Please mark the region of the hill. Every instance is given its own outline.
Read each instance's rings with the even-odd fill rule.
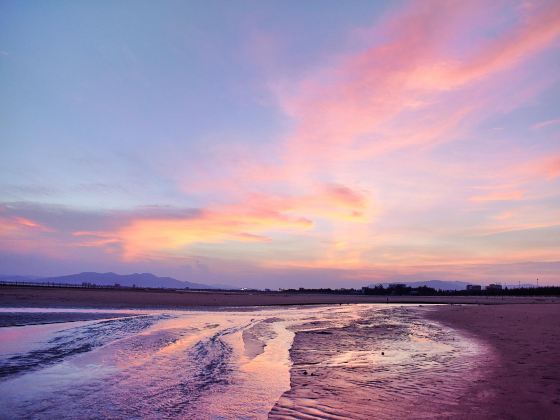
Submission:
[[[36,278],[26,278],[26,276],[1,276],[2,280],[25,281],[30,281],[43,283],[47,282],[69,284],[76,284],[89,283],[101,286],[112,286],[116,284],[125,287],[130,287],[134,286],[138,287],[161,288],[171,288],[210,289],[232,288],[231,287],[219,285],[210,285],[185,281],[181,281],[170,277],[159,277],[150,273],[138,273],[122,275],[111,272],[104,273],[90,272],[82,272],[82,273],[60,276]]]

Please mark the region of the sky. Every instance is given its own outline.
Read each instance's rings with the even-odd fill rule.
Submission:
[[[358,287],[372,283],[436,279],[475,282],[560,284],[560,3],[556,1],[275,1],[121,1],[0,1],[0,273],[46,276],[86,271],[149,272],[191,281],[251,287]]]

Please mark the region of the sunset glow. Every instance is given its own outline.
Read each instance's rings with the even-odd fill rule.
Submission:
[[[560,284],[560,3],[556,1],[478,1],[348,2],[343,9],[337,2],[223,2],[205,9],[202,2],[168,2],[86,2],[78,8],[71,3],[7,2],[0,5],[0,111],[0,271],[5,274],[56,275],[80,271],[152,272],[190,281],[256,287],[340,286],[357,287],[375,282],[434,279],[513,283]]]

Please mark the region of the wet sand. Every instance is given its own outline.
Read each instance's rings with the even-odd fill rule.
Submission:
[[[32,325],[38,325],[56,323],[76,322],[81,321],[98,320],[124,317],[133,315],[120,313],[94,313],[72,312],[0,312],[0,327],[6,327]]]
[[[19,342],[10,349],[0,349],[0,418],[62,419],[67,418],[147,418],[152,419],[265,418],[278,399],[289,387],[289,349],[294,335],[288,328],[314,321],[345,323],[357,317],[363,308],[356,306],[333,306],[260,308],[256,310],[205,311],[176,311],[154,310],[145,315],[93,322],[0,328],[0,343]]]
[[[41,307],[64,308],[135,308],[144,309],[210,307],[231,307],[254,306],[319,304],[376,303],[477,303],[483,304],[506,303],[533,303],[560,302],[560,298],[550,297],[508,297],[446,296],[383,296],[308,294],[293,294],[273,292],[203,292],[166,290],[98,289],[30,287],[0,287],[0,307]]]
[[[337,320],[316,322],[311,319],[307,327],[294,330],[295,336],[291,351],[290,390],[284,393],[270,413],[271,418],[285,418],[295,415],[299,418],[314,418],[324,416],[331,418],[411,418],[560,418],[560,302],[559,298],[509,297],[404,297],[390,296],[389,303],[478,303],[482,305],[448,305],[419,307],[383,305],[384,309],[355,322],[339,324]],[[85,289],[0,288],[0,307],[93,308],[200,308],[209,307],[283,305],[386,302],[387,297],[243,292],[201,292]],[[269,340],[274,340],[277,334],[271,327],[277,318],[271,317],[261,323],[245,328],[241,334],[244,345],[244,357],[251,359],[261,357]]]
[[[462,415],[491,418],[523,418],[560,419],[560,305],[533,305],[469,306],[447,306],[439,308],[428,315],[429,318],[458,329],[489,344],[496,356],[495,363],[489,366],[487,375],[478,381],[474,382],[463,398]]]
[[[344,325],[333,325],[329,323],[310,323],[306,329],[297,331],[290,353],[293,364],[291,371],[291,387],[278,401],[268,417],[272,419],[364,419],[427,418],[455,418],[460,412],[460,397],[466,390],[470,381],[476,380],[483,375],[485,349],[450,329],[436,322],[427,321],[424,315],[427,309],[414,306],[389,305],[363,313],[362,317]]]
[[[359,322],[340,328],[326,328],[321,325],[297,333],[290,353],[293,364],[291,371],[291,387],[276,404],[269,416],[274,419],[301,418],[364,418],[445,418],[560,419],[560,305],[513,304],[509,305],[449,305],[427,308],[423,311],[403,306],[387,309],[386,318],[376,316],[374,324]],[[355,349],[367,349],[374,352],[362,352]]]

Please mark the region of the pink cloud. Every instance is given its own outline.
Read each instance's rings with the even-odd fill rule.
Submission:
[[[206,240],[213,243],[272,240],[268,232],[290,228],[286,221],[326,219],[333,236],[332,244],[317,261],[343,262],[358,267],[367,254],[368,241],[357,234],[360,228],[347,228],[347,221],[373,224],[387,202],[382,200],[372,203],[371,194],[357,193],[359,185],[367,185],[362,189],[375,192],[386,180],[382,178],[370,179],[371,167],[385,168],[381,158],[399,152],[404,160],[395,166],[420,166],[418,155],[424,150],[449,142],[472,131],[477,123],[488,117],[488,110],[503,107],[504,95],[514,96],[515,107],[532,98],[544,88],[539,81],[511,94],[513,84],[523,78],[516,71],[552,44],[560,34],[560,6],[552,1],[535,8],[513,10],[508,6],[483,2],[427,2],[412,3],[373,31],[376,35],[362,51],[336,56],[299,80],[274,84],[281,108],[291,120],[294,128],[271,149],[274,159],[266,161],[267,150],[217,150],[219,177],[210,165],[196,182],[185,185],[186,191],[220,191],[234,204],[211,206],[212,212],[198,221],[135,221],[121,231],[126,243],[163,244],[172,250]],[[495,188],[469,198],[472,203],[511,201],[521,201],[526,197],[523,183],[515,178],[519,185],[503,190]],[[437,204],[444,199],[443,190],[430,192],[430,203]],[[519,15],[505,26],[500,16],[505,10]],[[496,30],[492,36],[474,34],[495,26]],[[485,181],[494,184],[497,178],[490,170]],[[498,180],[505,181],[516,176],[513,171]],[[556,177],[554,161],[546,170]],[[470,40],[468,48],[455,46]],[[410,207],[408,202],[396,202],[392,204]],[[158,230],[170,238],[154,236]],[[266,56],[266,62],[274,61],[274,57]],[[426,201],[426,193],[417,197]],[[463,175],[469,171],[467,162]],[[262,47],[259,40],[256,50]]]
[[[500,27],[498,34],[492,37],[474,36],[475,31],[496,24],[506,8],[510,14],[512,9],[501,4],[490,5],[486,2],[449,2],[428,1],[411,3],[368,33],[370,46],[359,52],[339,55],[299,80],[275,84],[275,90],[283,111],[291,118],[294,129],[267,153],[267,147],[255,149],[217,150],[217,161],[212,160],[196,179],[190,176],[184,186],[187,192],[219,191],[232,197],[242,197],[248,192],[278,189],[306,190],[319,180],[335,174],[335,181],[354,186],[360,173],[341,178],[343,173],[351,173],[353,165],[404,149],[415,151],[452,141],[470,130],[468,123],[485,118],[487,109],[503,103],[503,94],[511,95],[511,82],[503,75],[551,45],[559,35],[558,18],[560,7],[555,3],[544,3],[538,7],[517,10],[518,19],[508,26]],[[470,49],[463,51],[453,46],[461,38],[475,38]],[[531,98],[545,87],[539,85],[527,93]],[[256,51],[261,47],[261,39],[255,35]],[[272,153],[276,159],[264,160]]]
[[[120,239],[116,238],[114,234],[110,233],[103,232],[85,231],[76,231],[72,232],[72,236],[80,238],[80,241],[75,245],[82,247],[102,247],[108,250],[107,246],[120,243]]]
[[[560,175],[560,156],[556,157],[553,157],[547,160],[546,164],[545,162],[544,170],[549,179],[553,179],[559,177]]]
[[[0,215],[0,250],[5,250],[10,252],[26,254],[31,253],[45,254],[56,258],[58,254],[55,249],[58,245],[54,239],[53,235],[55,230],[36,221],[25,217],[14,215]]]
[[[521,200],[525,197],[523,191],[496,191],[485,194],[470,197],[470,200],[475,202],[496,201],[506,201]]]
[[[560,118],[558,119],[554,119],[543,121],[536,123],[531,127],[536,130],[546,127],[560,124]]]
[[[0,216],[0,235],[11,235],[26,234],[34,232],[52,232],[52,229],[38,222],[25,217],[17,216]]]
[[[294,95],[284,95],[282,101],[284,108],[297,122],[297,128],[288,141],[288,155],[304,156],[300,163],[304,164],[314,159],[324,163],[344,157],[344,148],[357,147],[355,155],[359,155],[363,143],[373,143],[382,150],[430,143],[448,134],[465,117],[470,113],[476,104],[459,103],[464,111],[457,114],[453,109],[453,98],[446,97],[447,107],[440,106],[440,95],[476,82],[485,81],[529,58],[550,44],[560,33],[560,6],[554,4],[524,19],[520,25],[504,31],[498,39],[481,44],[476,52],[462,59],[450,59],[446,57],[446,41],[457,27],[442,23],[469,18],[468,12],[463,16],[465,9],[473,9],[473,4],[428,2],[421,5],[415,4],[391,25],[393,33],[385,34],[389,42],[374,46],[364,52],[341,59],[312,77],[300,83]],[[426,115],[438,112],[441,120],[450,122],[442,125],[447,129],[430,130],[430,124],[426,125]],[[400,128],[403,116],[408,133]],[[366,136],[375,136],[366,142]]]
[[[550,181],[560,176],[560,154],[554,154],[533,158],[519,164],[510,165],[507,169],[507,173],[511,176],[516,178],[525,183],[542,181],[543,179]]]
[[[479,255],[489,251],[478,244],[470,249],[450,249],[447,235],[462,239],[527,228],[552,227],[547,221],[529,219],[512,208],[537,196],[534,184],[549,183],[560,176],[559,156],[546,156],[532,160],[522,151],[515,152],[505,148],[491,166],[459,156],[460,148],[449,162],[427,154],[453,141],[486,136],[476,128],[479,122],[528,102],[551,82],[527,78],[522,65],[537,65],[538,54],[554,45],[560,34],[560,3],[546,1],[533,8],[516,9],[501,2],[465,1],[416,1],[409,4],[376,27],[365,31],[365,48],[333,56],[304,75],[274,83],[280,109],[289,119],[286,130],[259,142],[251,140],[251,146],[243,146],[243,139],[212,141],[216,148],[201,153],[201,158],[178,175],[183,192],[200,195],[209,203],[197,214],[147,216],[139,214],[125,215],[115,227],[74,231],[71,244],[121,253],[129,262],[148,257],[174,258],[201,247],[214,248],[217,256],[226,246],[233,250],[249,246],[272,249],[279,236],[302,244],[299,256],[282,249],[277,256],[268,254],[261,263],[263,267],[294,267],[360,270],[394,267],[406,273],[446,261],[450,264],[481,264],[506,258],[502,249],[487,258]],[[26,235],[46,229],[32,219],[0,219],[0,235]],[[278,60],[270,45],[274,40],[256,37],[252,52],[264,60],[260,63],[265,70]],[[549,258],[550,249],[515,253],[506,250],[517,258]],[[478,217],[466,218],[463,207],[476,210],[492,208]],[[558,120],[545,120],[532,126],[536,130],[556,124]],[[513,207],[497,215],[497,205]],[[500,16],[505,10],[515,18],[505,20]],[[474,194],[471,189],[480,182],[482,188]],[[450,214],[454,219],[447,224],[441,221]]]

